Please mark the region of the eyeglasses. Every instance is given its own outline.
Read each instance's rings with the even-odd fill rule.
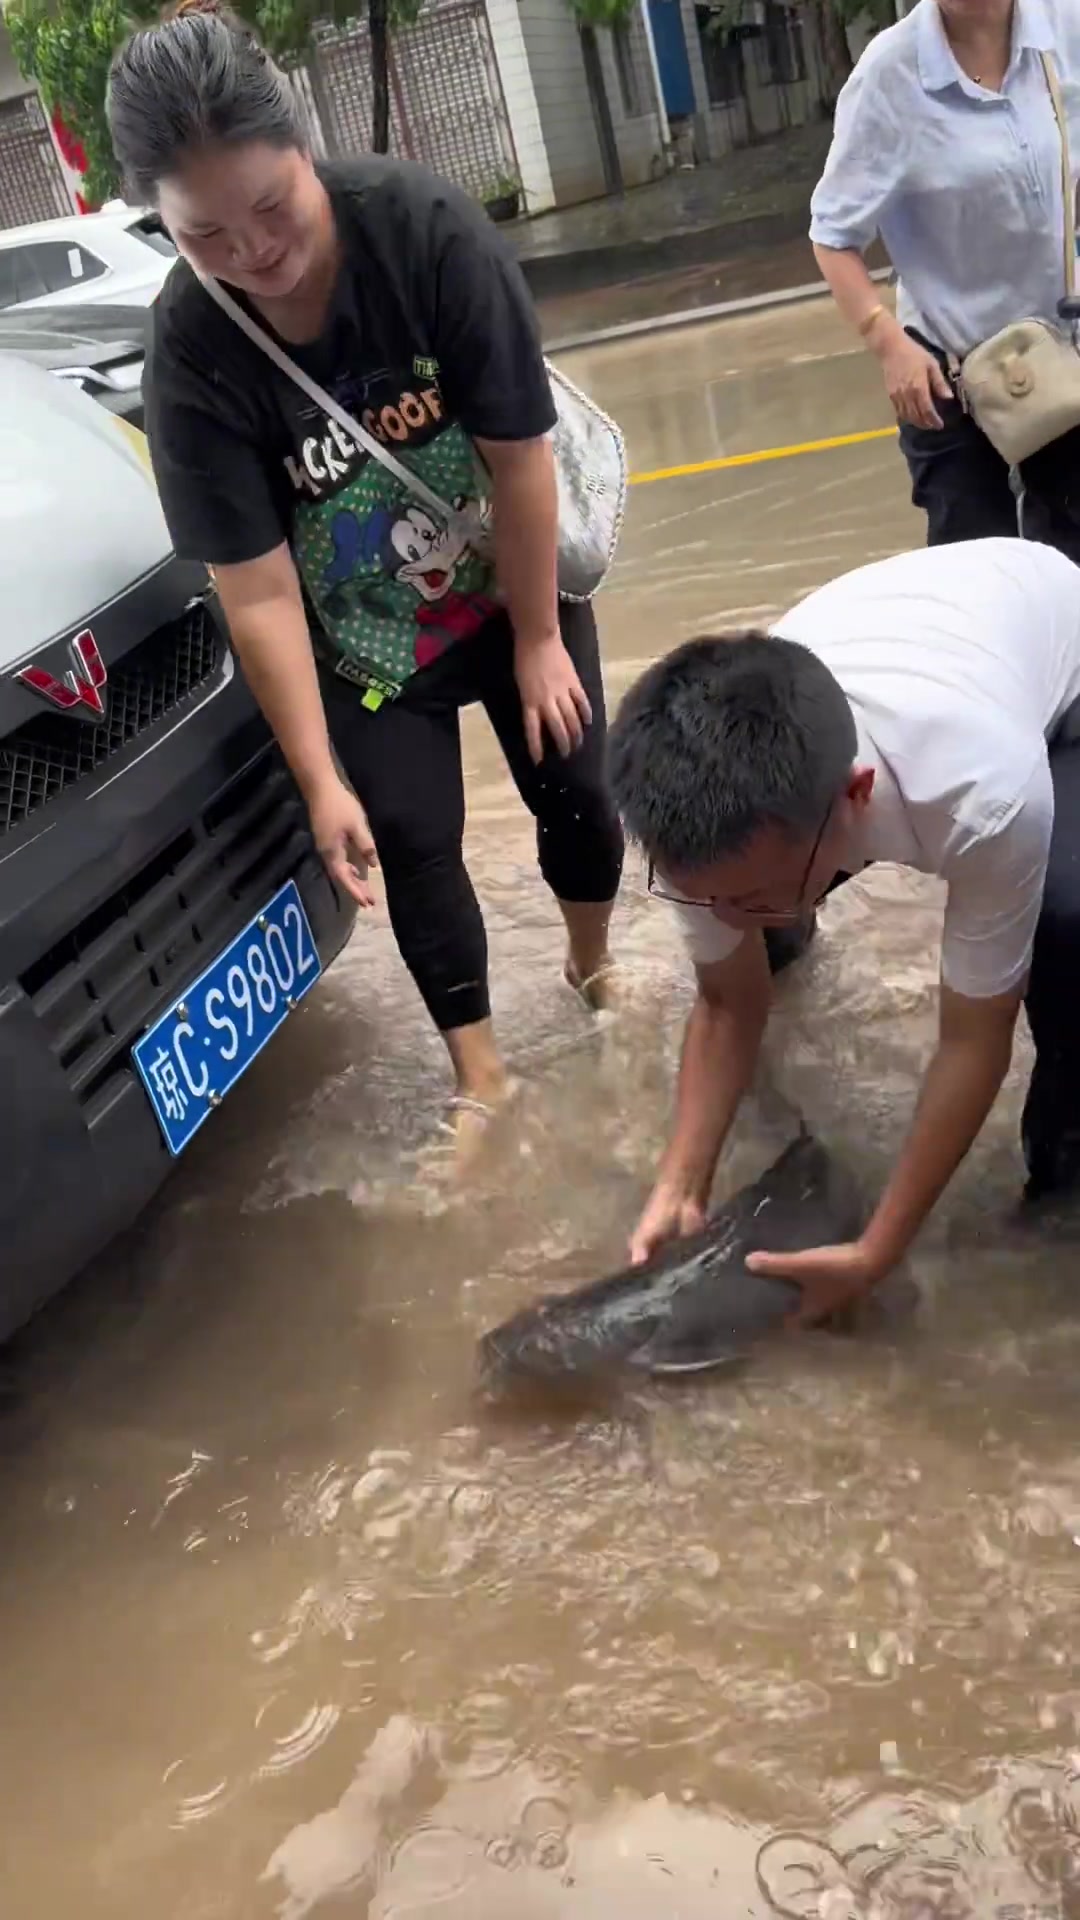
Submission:
[[[834,803],[830,802],[816,834],[798,890],[797,902],[792,908],[777,909],[761,906],[734,908],[742,919],[767,921],[777,924],[796,923],[807,910],[806,894],[813,868],[818,856],[833,810]],[[714,913],[732,905],[718,896],[693,900],[667,892],[656,885],[654,863],[650,858],[647,876],[647,891],[651,897],[681,907],[694,907]]]

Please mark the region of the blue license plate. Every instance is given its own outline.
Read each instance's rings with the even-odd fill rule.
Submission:
[[[132,1056],[171,1154],[178,1155],[254,1060],[290,1012],[321,976],[321,961],[296,884],[290,880],[134,1047]]]

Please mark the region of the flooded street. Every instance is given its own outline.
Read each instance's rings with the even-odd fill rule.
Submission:
[[[739,1374],[640,1389],[582,1415],[495,1414],[472,1393],[476,1336],[543,1288],[582,1282],[620,1263],[667,1126],[675,1053],[691,987],[673,927],[631,858],[616,923],[627,1005],[595,1024],[562,983],[558,915],[535,871],[532,833],[482,717],[468,716],[469,863],[489,921],[496,1017],[522,1096],[491,1136],[467,1194],[445,1182],[444,1053],[403,970],[382,908],[200,1136],[140,1229],[0,1356],[0,1628],[6,1657],[0,1759],[3,1920],[341,1920],[766,1920],[773,1914],[828,1920],[1069,1920],[1080,1915],[1080,1683],[1074,1650],[1080,1587],[1080,1298],[1068,1223],[1021,1223],[1017,1127],[1027,1036],[998,1110],[911,1259],[918,1311],[857,1341],[818,1335],[773,1346]],[[620,563],[599,604],[612,705],[644,660],[690,634],[768,619],[832,573],[923,539],[890,439],[635,485]],[[874,1188],[898,1145],[932,1038],[940,899],[934,884],[886,870],[846,886],[826,904],[816,945],[782,985],[760,1095],[748,1102],[720,1173],[728,1188],[757,1172],[785,1144],[785,1100]],[[565,369],[622,420],[636,474],[881,428],[889,419],[875,373],[818,304],[567,355]]]

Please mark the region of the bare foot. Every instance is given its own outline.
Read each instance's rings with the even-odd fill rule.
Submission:
[[[568,985],[579,996],[590,1011],[599,1012],[610,1010],[618,1003],[618,970],[614,961],[606,958],[588,977],[583,979],[573,961],[568,959],[564,969],[564,977]]]
[[[518,1091],[519,1083],[505,1075],[499,1082],[485,1087],[482,1096],[461,1089],[450,1102],[444,1124],[450,1139],[454,1177],[466,1174],[472,1170],[494,1122],[512,1101]]]

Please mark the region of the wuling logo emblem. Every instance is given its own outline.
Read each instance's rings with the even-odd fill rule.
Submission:
[[[44,667],[31,665],[20,670],[14,678],[62,711],[71,714],[81,709],[85,716],[97,722],[104,720],[107,711],[104,690],[107,680],[107,670],[92,632],[88,629],[76,635],[69,645],[70,669],[61,680]]]

